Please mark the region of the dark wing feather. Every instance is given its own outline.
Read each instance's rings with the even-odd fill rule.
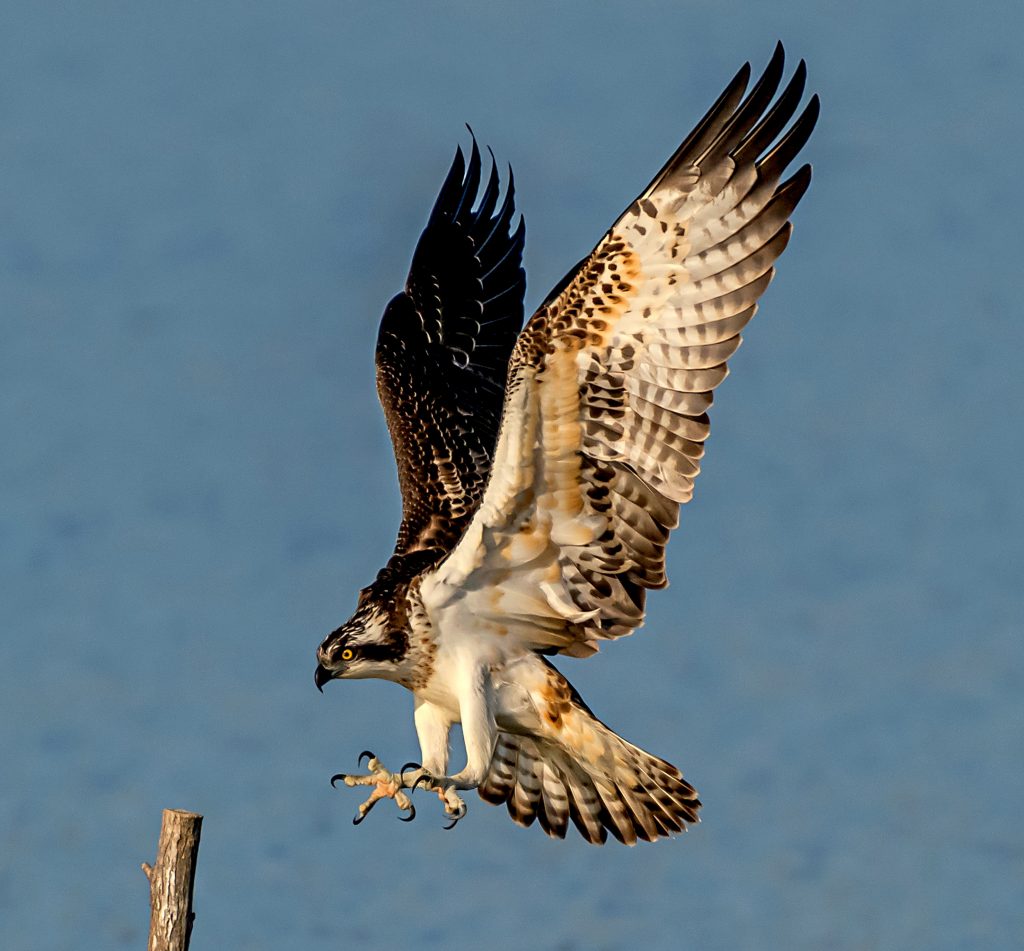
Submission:
[[[513,231],[514,191],[511,169],[503,201],[499,206],[500,181],[492,155],[491,170],[481,194],[482,162],[474,139],[468,164],[459,148],[415,251],[405,290],[390,302],[381,321],[376,353],[378,391],[394,446],[403,503],[403,516],[395,554],[436,548],[438,559],[455,545],[479,504],[489,473],[501,417],[508,360],[523,322],[524,273],[521,262],[525,233],[523,220]]]

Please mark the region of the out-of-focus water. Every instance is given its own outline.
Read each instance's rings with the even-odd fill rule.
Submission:
[[[567,949],[1006,949],[1024,943],[1022,500],[1020,242],[1024,7],[1008,3],[589,4],[210,3],[15,4],[0,13],[0,946],[6,949],[134,948],[143,945],[149,912],[140,862],[153,857],[162,806],[205,813],[193,949],[259,949],[411,946]],[[805,58],[824,113],[807,152],[816,169],[790,248],[716,404],[705,473],[671,548],[672,589],[652,598],[648,628],[590,661],[562,664],[598,713],[632,740],[680,764],[703,794],[705,823],[678,841],[633,849],[552,842],[473,798],[470,816],[450,834],[427,799],[409,827],[384,806],[354,830],[355,795],[326,785],[367,746],[395,766],[417,755],[408,694],[385,683],[312,688],[313,651],[389,553],[399,513],[396,480],[372,381],[372,345],[381,306],[401,284],[419,230],[466,122],[515,169],[526,223],[530,305],[587,250],[658,167],[744,59],[764,64],[777,37]]]

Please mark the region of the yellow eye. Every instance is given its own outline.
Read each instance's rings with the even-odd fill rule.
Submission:
[[[342,651],[341,658],[345,661],[349,661],[353,658],[354,654],[353,649],[347,648]]]

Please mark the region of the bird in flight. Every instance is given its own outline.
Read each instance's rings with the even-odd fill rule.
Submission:
[[[503,196],[493,157],[486,181],[475,139],[467,162],[459,149],[415,250],[406,286],[384,309],[376,350],[377,384],[397,462],[403,509],[395,553],[360,596],[354,615],[325,638],[317,651],[316,687],[335,679],[376,678],[394,681],[412,691],[421,760],[392,773],[371,754],[366,774],[339,774],[331,780],[372,789],[354,821],[358,824],[381,798],[390,798],[413,819],[411,792],[419,786],[437,794],[453,826],[467,811],[460,792],[475,789],[486,802],[506,805],[513,821],[564,838],[570,821],[591,844],[613,837],[629,845],[680,833],[697,820],[700,799],[676,767],[623,739],[597,718],[549,658],[556,654],[585,657],[643,624],[647,589],[665,587],[665,549],[681,505],[690,499],[709,430],[707,410],[791,233],[790,217],[811,179],[809,164],[782,180],[815,125],[820,106],[815,95],[798,115],[807,73],[802,60],[780,95],[784,58],[781,43],[749,94],[750,65],[745,65],[656,176],[583,260],[558,284],[523,328],[523,220],[516,225],[511,171]],[[458,722],[464,736],[466,766],[449,773],[449,731]]]

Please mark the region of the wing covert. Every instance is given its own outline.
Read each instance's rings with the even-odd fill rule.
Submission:
[[[381,320],[376,351],[377,387],[394,447],[404,512],[395,554],[436,548],[439,558],[456,543],[478,504],[486,484],[499,428],[508,361],[523,321],[524,272],[521,263],[525,232],[523,219],[513,231],[514,187],[511,171],[501,204],[499,175],[492,156],[490,173],[481,193],[482,163],[474,138],[468,164],[459,148],[417,245],[404,291],[389,303]]]
[[[475,618],[491,618],[529,648],[585,656],[597,650],[599,640],[625,635],[643,623],[646,589],[665,586],[665,546],[681,505],[690,499],[707,435],[713,391],[728,373],[727,365],[790,237],[789,217],[811,180],[807,164],[780,185],[783,172],[806,141],[819,114],[816,95],[798,116],[807,71],[801,61],[784,91],[775,98],[784,71],[781,43],[760,79],[744,98],[750,67],[745,66],[644,192],[632,203],[562,289],[543,304],[521,333],[511,360],[503,422],[491,477],[480,507],[458,545],[421,588],[431,610],[460,609]]]

